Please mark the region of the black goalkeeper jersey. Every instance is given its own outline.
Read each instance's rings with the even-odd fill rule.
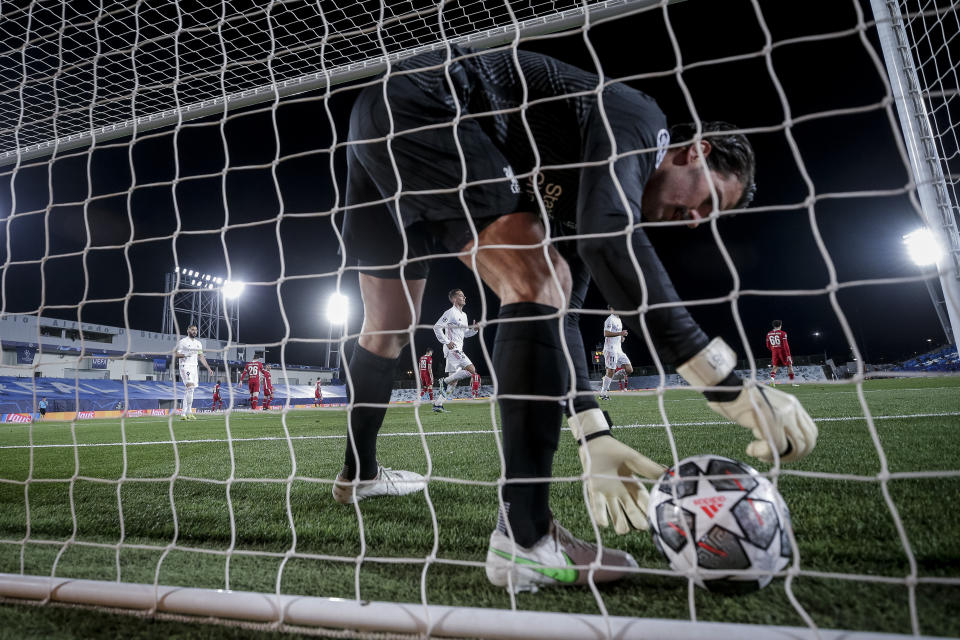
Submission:
[[[642,190],[666,154],[670,140],[665,116],[652,98],[639,91],[540,54],[509,50],[478,53],[454,46],[450,63],[445,51],[425,53],[393,65],[384,86],[372,85],[362,91],[352,111],[348,152],[347,208],[368,221],[345,226],[345,244],[367,245],[366,264],[395,264],[400,256],[417,257],[421,251],[409,243],[421,234],[391,237],[364,232],[375,218],[362,203],[380,201],[390,212],[386,218],[407,229],[440,223],[441,242],[448,250],[460,251],[475,231],[464,221],[466,212],[481,229],[483,221],[520,211],[538,212],[537,193],[553,223],[553,236],[577,233],[576,250],[609,304],[622,311],[623,321],[639,335],[648,330],[665,364],[681,364],[702,349],[709,341],[685,309],[641,225]]]
[[[545,211],[560,228],[575,229],[578,209],[615,207],[624,211],[623,202],[612,179],[598,174],[609,173],[609,164],[604,164],[599,172],[579,166],[583,162],[605,162],[611,154],[610,136],[616,140],[617,170],[630,212],[630,217],[639,220],[642,189],[669,142],[665,116],[650,96],[624,85],[600,80],[599,76],[547,56],[523,51],[500,51],[472,54],[469,50],[453,47],[448,81],[443,67],[447,57],[444,51],[431,52],[403,61],[394,68],[398,71],[420,69],[408,78],[425,93],[443,101],[452,114],[456,112],[458,102],[462,113],[475,115],[487,136],[508,159],[515,174],[532,174],[519,179],[530,210],[537,210],[534,186],[540,193]],[[599,107],[600,90],[607,123]],[[539,155],[539,174],[532,176]]]

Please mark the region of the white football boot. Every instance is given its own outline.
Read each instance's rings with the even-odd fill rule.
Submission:
[[[377,476],[370,480],[353,481],[344,479],[341,472],[337,477],[333,485],[332,494],[337,502],[347,505],[367,498],[383,496],[401,496],[421,491],[426,487],[426,482],[423,476],[415,472],[400,470],[395,470],[379,466]]]
[[[488,580],[495,586],[504,587],[515,592],[528,591],[534,594],[540,586],[555,586],[580,585],[613,581],[628,575],[639,566],[628,552],[604,548],[601,554],[596,545],[578,539],[554,520],[551,524],[549,532],[530,548],[525,548],[516,544],[505,534],[496,529],[491,536],[485,567]],[[599,559],[599,563],[591,575],[591,565]]]

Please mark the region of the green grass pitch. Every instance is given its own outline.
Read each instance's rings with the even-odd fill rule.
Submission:
[[[495,520],[500,463],[490,403],[458,403],[445,415],[401,405],[389,409],[378,447],[382,464],[431,474],[428,494],[360,502],[362,537],[356,511],[331,500],[331,482],[342,464],[346,415],[340,410],[202,416],[192,423],[158,418],[37,424],[30,427],[0,424],[0,572],[51,575],[93,579],[153,583],[159,565],[160,584],[274,592],[283,557],[297,544],[279,579],[283,593],[419,603],[425,566],[425,595],[431,604],[510,608],[508,594],[487,584],[481,565]],[[808,385],[784,390],[796,394],[818,423],[821,432],[816,450],[804,461],[786,466],[778,482],[792,514],[802,573],[793,580],[792,591],[819,627],[911,633],[908,588],[903,582],[911,564],[880,482],[883,458],[891,476],[886,484],[917,566],[916,602],[922,634],[960,636],[960,509],[960,378],[867,381],[861,394],[875,421],[876,442],[869,430],[856,385]],[[659,462],[672,463],[665,413],[680,457],[708,452],[745,460],[762,471],[769,468],[744,456],[750,433],[711,412],[697,392],[671,391],[663,395],[617,395],[605,405],[618,426],[615,436]],[[599,588],[609,614],[690,620],[687,581],[671,574],[645,531],[619,536],[607,529],[603,544],[631,551],[641,567],[657,570]],[[695,590],[698,620],[806,626],[788,598],[782,577],[757,594],[735,597]],[[557,518],[577,535],[589,540],[595,536],[583,500],[575,442],[565,431],[555,461],[552,507]],[[114,621],[103,627],[110,637],[136,637],[126,616],[0,604],[0,622],[7,631],[29,623],[48,637],[97,617]],[[559,588],[517,596],[518,609],[601,613],[589,588]],[[206,626],[195,637],[241,637],[236,630],[221,632]],[[184,627],[170,636],[193,637],[189,625]]]

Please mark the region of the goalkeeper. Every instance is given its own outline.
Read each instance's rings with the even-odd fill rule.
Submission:
[[[450,51],[432,52],[397,63],[384,83],[364,88],[352,109],[347,152],[348,178],[343,237],[348,258],[358,261],[365,318],[358,345],[347,366],[351,397],[345,465],[333,488],[339,502],[422,490],[425,481],[417,473],[387,470],[376,459],[376,439],[389,399],[397,359],[417,321],[431,254],[456,252],[501,299],[492,364],[500,398],[505,472],[501,510],[489,545],[486,568],[490,582],[516,590],[614,580],[630,573],[637,565],[630,555],[577,540],[554,520],[549,508],[549,479],[562,421],[561,399],[568,398],[570,365],[564,353],[561,331],[573,284],[569,265],[547,238],[548,224],[573,230],[577,251],[606,300],[617,310],[639,309],[662,360],[704,391],[711,407],[755,433],[747,453],[765,459],[796,460],[814,447],[817,427],[792,396],[743,384],[734,374],[735,354],[721,339],[709,340],[684,308],[639,221],[675,221],[695,225],[714,211],[746,207],[754,191],[755,160],[748,140],[723,123],[702,123],[702,137],[689,125],[668,131],[665,116],[648,95],[545,56],[519,51],[474,52],[453,46]],[[602,525],[610,512],[617,530],[646,526],[643,497],[632,473],[653,477],[663,469],[612,438],[599,409],[587,408],[570,420],[590,479],[591,507]],[[640,314],[625,315],[628,326],[641,336]]]

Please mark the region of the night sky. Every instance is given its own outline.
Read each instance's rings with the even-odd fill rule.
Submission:
[[[0,168],[0,243],[4,313],[28,313],[156,331],[161,328],[163,275],[178,265],[248,282],[240,310],[241,341],[285,344],[286,362],[322,364],[328,327],[324,318],[325,298],[338,284],[352,299],[350,332],[359,332],[361,312],[355,272],[336,273],[341,262],[330,213],[336,202],[332,166],[342,202],[345,174],[342,148],[330,159],[331,126],[321,101],[300,96],[272,111],[268,103],[232,115],[221,131],[218,117],[186,123],[177,133],[168,128],[147,133],[130,148],[129,138],[106,142],[91,154],[70,152],[49,167]],[[827,294],[785,295],[784,290],[823,290],[829,282],[828,268],[817,246],[812,224],[816,223],[840,282],[919,275],[902,248],[901,236],[921,225],[904,187],[910,179],[897,146],[898,124],[884,107],[883,59],[872,28],[861,34],[853,0],[807,1],[802,7],[776,0],[758,2],[774,45],[769,60],[784,93],[787,111],[762,53],[766,40],[751,1],[690,0],[670,6],[668,14],[685,69],[681,76],[699,117],[758,130],[750,135],[758,157],[757,196],[749,212],[720,218],[717,229],[735,266],[743,293],[735,304],[756,358],[767,356],[762,340],[772,318],[782,319],[795,355],[823,353],[845,363],[851,348]],[[871,284],[842,288],[836,298],[868,363],[898,361],[945,339],[923,282],[891,285]],[[672,123],[694,117],[673,70],[678,64],[661,8],[590,28],[590,38],[609,77],[644,75],[628,83],[654,96]],[[710,226],[648,230],[683,299],[695,301],[727,296],[734,283]],[[434,260],[420,324],[431,325],[449,305],[446,290],[464,288],[470,320],[481,317],[476,277],[456,260]],[[722,335],[743,356],[730,302],[690,307],[708,335]],[[522,44],[588,69],[592,63],[581,32]],[[354,91],[338,90],[330,102],[339,140],[343,141]],[[584,341],[588,349],[602,339],[602,314],[582,318]],[[636,367],[652,363],[640,338],[623,345]],[[487,373],[477,339],[467,341],[467,354]],[[417,352],[437,344],[426,327],[417,334]],[[587,308],[604,309],[603,300],[592,290]],[[497,301],[487,290],[488,317],[496,317]],[[708,65],[702,62],[739,56],[743,59]],[[274,348],[267,359],[279,363],[282,350]],[[868,2],[862,2],[864,21],[872,20]],[[812,41],[787,41],[817,34],[825,36]],[[279,140],[281,162],[271,171]],[[222,180],[226,151],[231,169]],[[178,163],[181,182],[171,186]]]

